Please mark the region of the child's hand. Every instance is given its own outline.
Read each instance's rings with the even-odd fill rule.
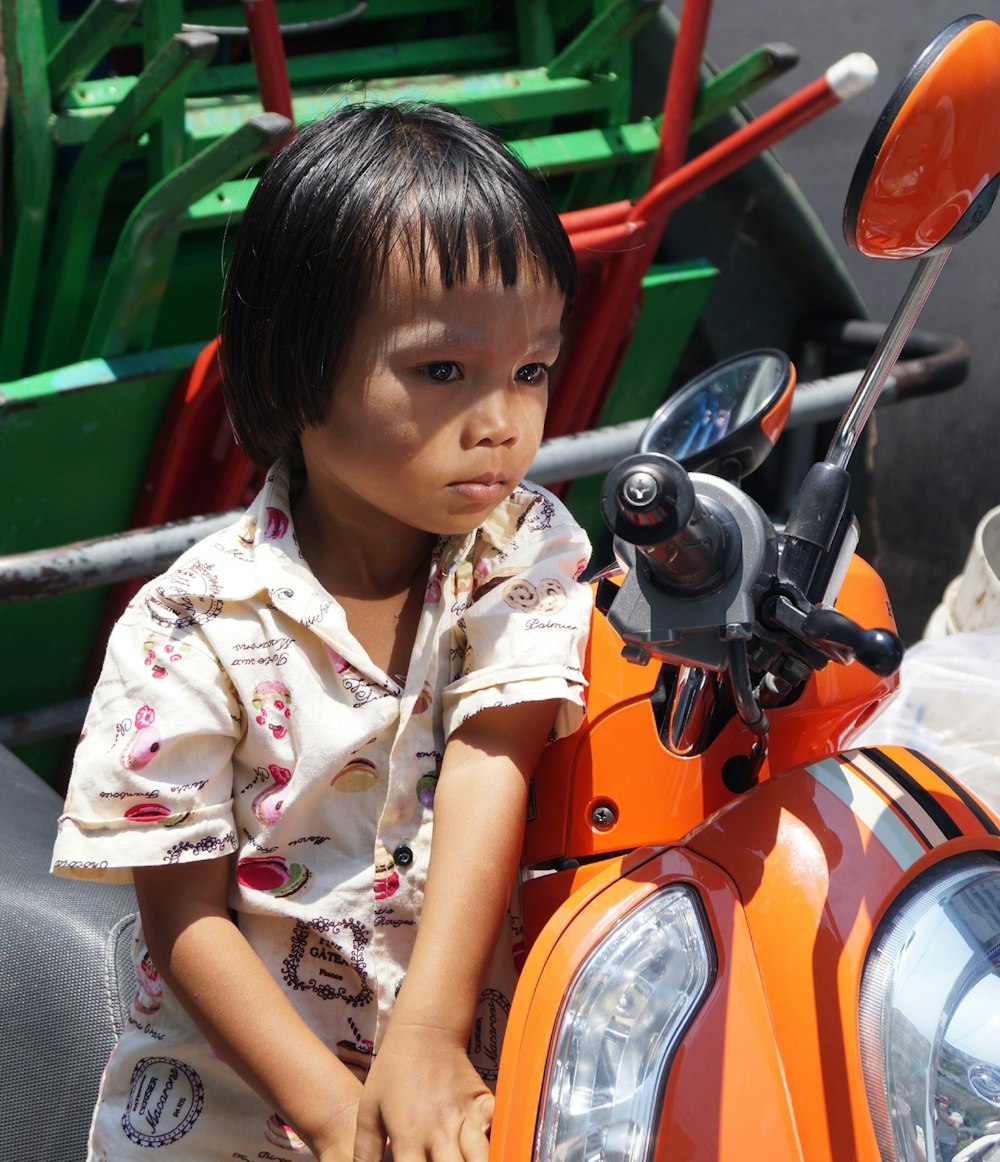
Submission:
[[[391,1143],[393,1162],[486,1162],[489,1148],[488,1134],[493,1114],[494,1098],[466,1056],[466,1049],[438,1029],[425,1026],[391,1024],[365,1084],[358,1113],[354,1162],[382,1162],[387,1137]]]

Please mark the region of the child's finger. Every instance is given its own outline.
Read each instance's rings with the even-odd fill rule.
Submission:
[[[383,1162],[386,1148],[387,1138],[382,1129],[380,1118],[374,1121],[367,1117],[359,1110],[356,1133],[354,1143],[353,1162]]]
[[[492,1094],[483,1094],[475,1100],[459,1131],[458,1145],[464,1162],[487,1162],[489,1147],[489,1138],[494,1110],[495,1100]]]
[[[385,1139],[378,1135],[364,1135],[360,1133],[356,1136],[353,1157],[353,1162],[383,1162],[385,1143]]]
[[[495,1105],[495,1096],[491,1093],[486,1093],[479,1098],[477,1102],[477,1113],[481,1114],[483,1131],[488,1138],[492,1127]]]
[[[477,1118],[464,1120],[460,1129],[458,1139],[458,1146],[463,1162],[487,1162],[489,1150],[489,1140],[486,1125]]]

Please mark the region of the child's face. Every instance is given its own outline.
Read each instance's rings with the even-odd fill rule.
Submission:
[[[435,275],[422,286],[403,261],[394,261],[360,318],[343,375],[333,389],[329,415],[323,425],[305,430],[301,439],[311,509],[381,536],[401,532],[400,525],[426,533],[449,534],[473,530],[517,486],[533,460],[540,443],[548,396],[548,369],[559,354],[563,296],[558,288],[525,275],[517,285],[505,288],[498,280],[473,278],[448,290]]]

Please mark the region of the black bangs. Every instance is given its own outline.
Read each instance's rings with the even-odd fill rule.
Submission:
[[[433,105],[353,104],[306,127],[270,162],[250,199],[238,232],[224,290],[221,321],[223,373],[227,404],[237,438],[249,456],[262,467],[295,450],[303,427],[324,422],[332,387],[344,366],[360,314],[385,275],[394,254],[402,253],[423,282],[435,276],[447,287],[492,277],[511,287],[522,277],[551,281],[571,302],[577,286],[577,263],[562,224],[542,188],[492,132],[452,111]]]
[[[377,159],[357,189],[356,211],[369,214],[377,236],[370,238],[374,280],[382,278],[391,252],[402,249],[423,282],[433,270],[447,288],[474,279],[499,278],[504,287],[516,284],[525,266],[532,278],[549,278],[570,299],[576,290],[577,268],[557,216],[543,193],[501,142],[478,126],[459,141],[441,141],[441,130],[471,127],[448,111],[431,106],[414,107],[382,106],[368,112],[382,115],[380,127],[388,141],[371,143]]]

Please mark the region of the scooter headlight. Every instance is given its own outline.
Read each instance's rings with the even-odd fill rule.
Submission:
[[[651,1156],[663,1089],[674,1050],[712,984],[715,968],[714,949],[695,894],[690,887],[676,884],[660,889],[626,915],[587,956],[568,990],[558,1018],[546,1069],[541,1113],[536,1139],[535,1157],[550,1162],[639,1162]]]
[[[974,1145],[979,1140],[988,1154],[1000,1128],[1000,862],[982,854],[940,863],[915,882],[880,925],[863,971],[859,1014],[863,1070],[879,1148],[884,1162],[911,1162],[952,1157],[960,1143],[969,1145],[968,1159],[979,1158]]]

